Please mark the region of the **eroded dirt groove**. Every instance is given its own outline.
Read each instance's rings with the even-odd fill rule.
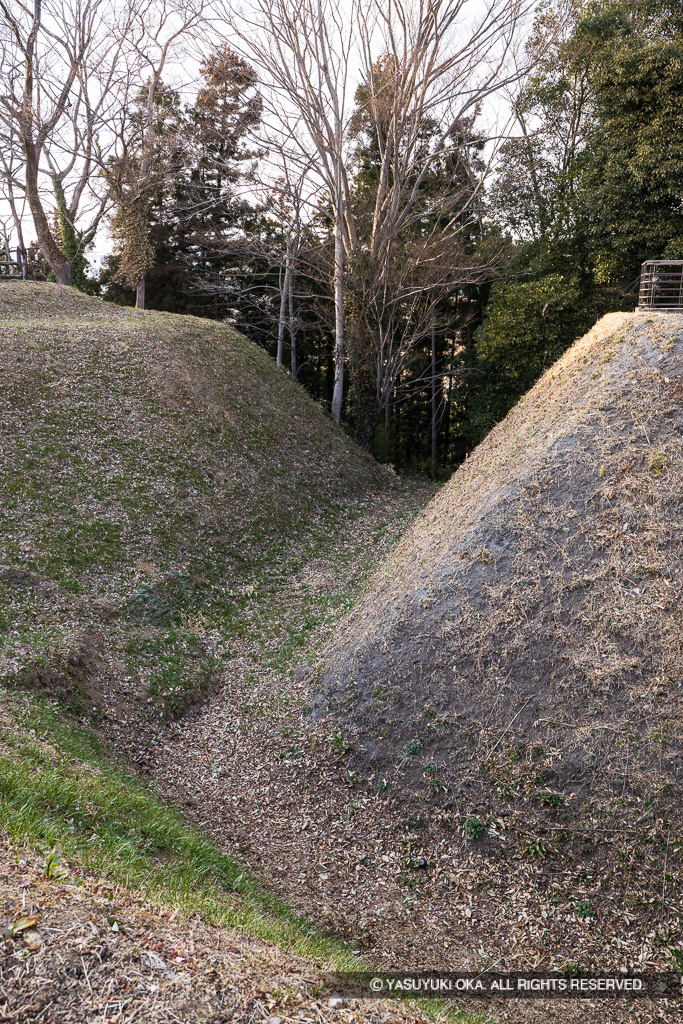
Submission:
[[[681,955],[680,726],[681,698],[681,483],[683,318],[614,315],[605,319],[552,369],[437,496],[395,550],[310,671],[246,676],[237,663],[226,692],[190,720],[168,727],[164,756],[151,768],[163,793],[185,802],[193,816],[307,914],[357,941],[358,947],[389,967],[478,967],[619,969],[674,966]],[[253,713],[265,692],[275,701],[272,714]],[[623,1009],[601,1006],[595,1019],[620,1019]],[[677,1009],[650,1007],[644,1014],[676,1019]],[[571,1019],[573,1009],[552,1007],[553,1019]],[[520,1006],[512,1020],[537,1012]]]

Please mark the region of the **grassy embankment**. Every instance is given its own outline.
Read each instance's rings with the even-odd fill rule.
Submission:
[[[194,319],[120,309],[55,286],[7,285],[0,291],[0,436],[0,673],[3,729],[0,738],[0,828],[18,844],[28,843],[48,856],[58,847],[71,870],[102,877],[164,903],[338,967],[359,964],[344,942],[322,934],[258,884],[134,777],[92,726],[118,722],[119,736],[131,717],[147,720],[180,713],[221,677],[246,630],[273,665],[289,666],[318,625],[350,605],[358,591],[359,571],[342,578],[353,552],[340,550],[341,584],[324,593],[288,583],[326,547],[342,541],[365,508],[398,492],[399,484],[334,427],[307,395],[276,369],[267,355],[224,326]],[[290,616],[285,642],[268,646],[274,623]],[[393,531],[410,510],[387,513],[387,528]]]

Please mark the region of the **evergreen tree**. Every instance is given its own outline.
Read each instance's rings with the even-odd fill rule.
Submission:
[[[134,304],[136,289],[143,280],[147,292],[150,273],[157,261],[159,240],[152,237],[153,225],[164,221],[169,199],[176,181],[181,177],[188,158],[186,120],[179,93],[159,83],[154,95],[154,122],[150,131],[146,115],[149,85],[140,91],[129,121],[129,128],[121,156],[111,162],[105,172],[114,209],[110,225],[117,248],[101,276],[108,300]],[[148,294],[144,304],[150,304]]]
[[[590,80],[597,126],[578,164],[592,265],[597,282],[634,279],[639,273],[642,262],[650,258],[683,258],[683,60],[683,9],[680,4],[655,3],[651,0],[632,0],[628,3],[592,4],[589,16],[577,28],[577,37],[588,40],[592,50]]]
[[[124,158],[108,172],[118,201],[111,231],[121,244],[103,275],[108,297],[114,301],[133,302],[132,286],[142,267],[146,276],[146,306],[175,312],[222,317],[229,311],[231,289],[226,284],[227,270],[240,264],[244,254],[243,238],[252,230],[258,215],[240,192],[255,154],[245,147],[244,139],[260,120],[261,105],[253,69],[225,45],[213,52],[201,67],[203,83],[193,104],[183,106],[177,93],[162,86],[156,99],[157,115],[154,132],[156,150],[143,196],[139,194],[138,169],[142,146],[142,128],[134,131]],[[132,118],[133,127],[142,125],[142,117]]]
[[[634,308],[640,264],[647,258],[683,258],[683,143],[679,129],[683,116],[683,12],[679,5],[662,5],[646,0],[631,3],[592,0],[559,4],[543,10],[530,44],[540,50],[546,29],[553,27],[555,40],[517,103],[519,137],[505,145],[503,169],[489,198],[489,208],[516,242],[506,281],[492,287],[482,326],[476,334],[474,365],[479,372],[468,387],[464,432],[475,442],[519,399],[540,373],[605,311]]]

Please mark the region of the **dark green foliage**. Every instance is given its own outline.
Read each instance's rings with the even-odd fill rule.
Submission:
[[[75,211],[69,208],[62,181],[56,175],[53,179],[53,188],[57,208],[54,226],[54,234],[64,255],[70,261],[72,285],[82,291],[93,294],[97,289],[97,282],[86,275],[87,263],[85,254],[94,238],[101,219],[98,215],[88,230],[84,232],[74,225]]]
[[[475,840],[482,836],[486,830],[483,822],[477,816],[470,816],[467,820],[465,826],[466,833],[469,839]]]
[[[590,900],[577,900],[575,903],[575,912],[578,917],[585,920],[595,917],[595,908]]]
[[[683,258],[683,62],[680,57],[683,38],[683,18],[676,8],[667,9],[646,0],[640,2],[597,6],[594,15],[579,26],[576,33],[590,39],[593,45],[590,79],[598,127],[581,161],[580,170],[595,275],[598,282],[636,276],[645,258]]]
[[[156,625],[173,621],[180,611],[188,606],[195,595],[197,584],[184,573],[178,572],[171,572],[162,579],[151,581],[142,586],[128,602],[128,610]]]
[[[466,428],[472,441],[476,443],[498,422],[554,361],[604,313],[620,307],[620,297],[616,294],[588,287],[582,281],[551,274],[537,279],[497,284],[492,288],[483,323],[475,334],[476,374],[469,383],[469,411]]]
[[[541,794],[541,805],[548,808],[559,808],[567,804],[567,800],[559,794],[551,791],[546,791]]]
[[[222,319],[230,311],[230,287],[215,288],[216,280],[242,264],[244,249],[243,241],[234,242],[255,229],[256,212],[238,193],[248,175],[248,161],[253,155],[243,142],[246,135],[260,122],[261,104],[253,68],[224,45],[208,56],[201,68],[202,85],[193,104],[184,107],[177,92],[161,84],[155,99],[157,113],[155,125],[156,149],[147,189],[146,240],[154,252],[153,264],[146,267],[146,307]],[[138,98],[139,111],[130,119],[134,133],[130,146],[129,167],[114,165],[108,172],[119,207],[125,207],[129,178],[136,179],[145,144],[144,115],[147,93],[145,88]],[[126,270],[130,230],[123,224],[119,250],[111,257],[102,277],[107,299],[125,305],[135,303],[130,271]]]
[[[683,16],[677,7],[665,8],[648,0],[628,4],[611,2],[575,3],[571,22],[564,24],[552,5],[541,12],[532,40],[542,50],[543,32],[553,28],[555,38],[515,105],[520,136],[505,145],[501,173],[490,195],[491,211],[517,239],[510,270],[516,280],[493,285],[470,363],[477,372],[461,393],[464,407],[463,430],[470,443],[479,441],[557,357],[607,311],[635,308],[639,267],[646,258],[683,258],[683,63],[680,56],[683,37]]]

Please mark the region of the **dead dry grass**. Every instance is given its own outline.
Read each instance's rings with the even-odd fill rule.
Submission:
[[[381,569],[369,593],[348,618],[327,651],[324,709],[353,746],[349,764],[361,777],[382,776],[391,791],[412,802],[417,834],[449,819],[479,865],[480,879],[510,880],[523,866],[549,896],[580,906],[612,935],[612,953],[632,922],[648,922],[651,947],[638,955],[681,962],[683,653],[683,376],[683,317],[613,314],[603,320],[555,365],[486,440],[431,503]],[[533,908],[536,953],[543,962],[568,944],[552,937],[558,902]],[[572,939],[581,951],[580,928]]]
[[[0,1020],[5,1024],[170,1024],[220,1024],[231,1021],[277,1024],[399,1024],[404,1021],[424,1022],[424,1015],[379,1001],[335,1000],[325,965],[303,961],[240,935],[178,914],[177,910],[147,902],[143,896],[95,878],[46,877],[45,862],[34,854],[3,842],[0,846]]]

